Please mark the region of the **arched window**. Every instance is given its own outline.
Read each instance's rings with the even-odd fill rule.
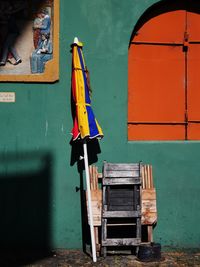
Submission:
[[[148,9],[138,22],[133,32],[130,43],[128,55],[128,140],[200,140],[200,3],[197,1],[186,1],[182,0],[168,1],[164,0]]]

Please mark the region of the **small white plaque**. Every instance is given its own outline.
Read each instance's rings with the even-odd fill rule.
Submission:
[[[0,92],[0,102],[12,103],[15,102],[15,92]]]

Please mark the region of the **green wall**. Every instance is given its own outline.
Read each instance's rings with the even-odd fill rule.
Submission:
[[[80,176],[75,165],[70,167],[71,147],[69,143],[71,138],[70,133],[72,126],[70,99],[71,60],[70,45],[76,35],[84,44],[84,52],[86,63],[90,71],[91,84],[93,89],[93,109],[98,120],[103,129],[105,137],[100,143],[102,153],[99,156],[98,165],[100,169],[104,160],[115,162],[133,162],[142,161],[153,165],[154,178],[157,191],[158,221],[154,231],[154,239],[163,246],[194,248],[199,246],[200,230],[198,226],[200,205],[199,197],[200,187],[200,166],[199,162],[200,154],[200,142],[127,142],[127,68],[128,46],[130,37],[135,24],[144,11],[150,6],[157,1],[153,0],[128,0],[124,1],[114,0],[60,0],[60,81],[53,84],[27,83],[0,83],[0,91],[12,91],[16,93],[16,103],[0,103],[0,120],[1,124],[0,137],[0,214],[3,219],[1,226],[0,234],[3,238],[3,245],[23,245],[38,246],[49,245],[55,248],[81,248],[82,241],[80,191],[76,192],[76,187],[80,187]]]

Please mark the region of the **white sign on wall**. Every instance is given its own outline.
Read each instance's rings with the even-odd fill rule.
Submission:
[[[0,102],[13,103],[15,102],[15,92],[0,92]]]

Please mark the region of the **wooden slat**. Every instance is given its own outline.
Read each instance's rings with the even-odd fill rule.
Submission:
[[[91,203],[93,215],[93,222],[94,226],[100,226],[101,224],[102,207],[102,191],[100,190],[91,190]],[[87,197],[87,191],[86,193],[86,200],[88,206]],[[88,223],[90,222],[89,217],[89,212],[88,215]]]
[[[135,171],[140,169],[140,164],[138,163],[117,163],[119,164],[113,163],[104,163],[104,170],[117,170],[121,171],[119,170],[124,171],[122,170],[131,171]]]
[[[110,197],[109,200],[109,205],[119,205],[117,204],[124,205],[129,205],[127,204],[133,205],[133,200],[132,198],[123,196],[123,198],[114,197]]]
[[[151,188],[150,173],[150,165],[147,165],[147,178],[148,184],[148,188]]]
[[[132,178],[128,177],[126,178],[104,178],[102,182],[104,186],[105,185],[121,185],[136,184],[141,184],[141,179],[136,177],[134,178],[133,176]]]
[[[94,167],[94,174],[95,180],[94,178],[95,182],[95,188],[97,191],[98,187],[98,169],[95,165]]]
[[[90,185],[90,189],[93,190],[92,185],[92,166],[89,166],[89,171]]]
[[[142,175],[141,180],[142,178],[142,188],[145,189],[150,189],[154,187],[153,179],[152,166],[153,165],[142,165],[141,171]]]
[[[153,227],[150,225],[148,225],[147,228],[148,236],[148,240],[149,242],[153,242]]]
[[[145,184],[145,188],[148,188],[148,182],[147,171],[147,167],[145,164],[144,169],[144,174]]]
[[[157,212],[156,204],[156,200],[151,200],[147,199],[149,200],[142,200],[142,212],[146,214],[146,212]]]
[[[111,211],[132,211],[133,209],[133,204],[131,205],[110,205],[108,210]]]
[[[113,198],[111,199],[110,197],[109,202],[110,200],[109,205],[112,206],[117,206],[119,205],[124,206],[128,206],[128,205],[133,207],[134,204],[133,199],[127,198],[129,199],[123,198],[124,199],[117,198]]]
[[[96,190],[92,190],[91,193],[91,200],[93,201],[94,200],[99,201],[100,204],[102,200],[102,191],[98,189]]]
[[[103,174],[102,173],[98,173],[98,177],[100,180],[103,176]]]
[[[146,212],[142,214],[142,218],[141,222],[142,220],[142,225],[152,225],[156,223],[157,221],[157,212]]]
[[[107,225],[106,227],[107,223],[107,219],[104,219],[103,217],[102,222],[102,230],[103,234],[102,237],[102,241],[105,241],[107,237]]]
[[[154,224],[157,220],[157,213],[156,196],[156,192],[155,188],[150,188],[152,189],[142,189],[142,198],[141,196],[142,202],[141,200],[142,208],[142,224],[146,224],[150,225]]]
[[[102,245],[105,246],[132,246],[139,245],[141,243],[141,239],[139,238],[120,238],[122,239],[116,238],[108,238],[104,241],[103,239],[102,241]]]
[[[89,166],[89,170],[90,182],[90,189],[93,190],[94,189],[93,186],[93,166]]]
[[[142,189],[141,193],[142,191],[142,200],[156,200],[156,192],[155,188],[150,188],[152,189]]]
[[[144,171],[144,166],[142,166],[142,171],[141,169],[142,175],[142,188],[145,188],[145,184]]]
[[[96,166],[92,165],[89,166],[90,183],[91,190],[97,190],[98,188],[98,177],[99,179],[98,168]]]
[[[99,245],[98,244],[100,243],[99,240],[98,228],[96,225],[94,228],[95,241],[96,245],[96,250],[99,251],[100,249]]]
[[[128,217],[126,218],[130,217],[128,218],[133,217],[131,218],[139,217],[141,216],[141,212],[139,211],[103,211],[103,217],[108,218],[119,218]]]
[[[155,191],[153,180],[152,165],[142,165],[142,188],[141,195],[142,215],[142,224],[144,225],[148,225],[149,227],[154,224],[157,220],[157,216],[156,197],[156,189]],[[153,240],[152,232],[150,228],[149,229],[148,236],[149,234],[148,240],[150,243],[152,239]]]
[[[136,229],[136,237],[139,238],[141,237],[141,218],[137,217],[139,218],[136,218],[136,226],[137,224]]]
[[[107,226],[113,227],[118,226],[132,226],[137,224],[135,223],[107,223]]]
[[[151,184],[150,188],[153,188],[154,187],[153,182],[153,177],[152,170],[152,166],[150,164],[150,184]]]
[[[124,170],[106,170],[104,173],[104,177],[111,177],[109,178],[116,177],[124,177],[122,178],[128,177],[126,178],[131,177],[140,177],[140,173],[139,170],[130,170],[132,171],[126,170],[128,171]]]
[[[95,181],[96,183],[95,174],[95,166],[91,166],[92,168],[92,189],[95,190],[96,188],[96,186]]]
[[[108,197],[113,198],[123,198],[132,199],[134,194],[133,193],[133,189],[132,191],[124,190],[120,190],[122,191],[112,189],[111,191],[110,189],[110,196]]]

